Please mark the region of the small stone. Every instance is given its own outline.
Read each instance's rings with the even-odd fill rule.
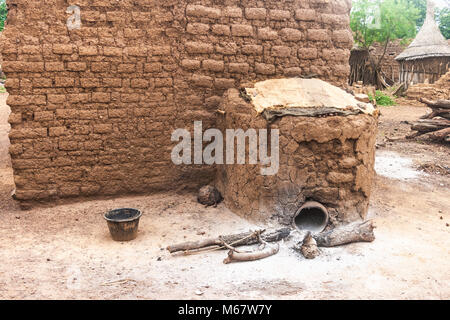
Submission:
[[[197,197],[198,202],[206,206],[215,206],[223,200],[223,198],[219,191],[214,187],[209,185],[203,187],[199,190],[198,199]]]
[[[196,290],[195,293],[196,295],[200,295],[199,296],[204,294],[205,293],[199,290]]]

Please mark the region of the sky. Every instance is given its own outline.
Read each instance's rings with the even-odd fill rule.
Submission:
[[[441,8],[446,7],[450,7],[450,0],[434,0],[434,1],[436,5],[437,6]]]

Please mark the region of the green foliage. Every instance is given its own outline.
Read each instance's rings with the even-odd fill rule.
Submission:
[[[2,31],[4,27],[4,24],[6,20],[7,12],[6,1],[4,0],[0,0],[0,31]]]
[[[416,22],[419,17],[419,10],[415,6],[411,6],[410,0],[354,0],[351,15],[351,25],[356,43],[361,47],[368,48],[375,42],[386,43],[394,39],[414,38],[417,32],[416,27]]]
[[[418,32],[424,23],[426,17],[427,11],[427,0],[408,0],[409,5],[412,6],[413,6],[418,9],[419,14],[416,20],[416,28]]]
[[[442,33],[446,39],[450,39],[450,8],[444,8],[438,13],[438,17],[437,19],[439,22],[439,26]]]
[[[4,87],[0,85],[0,93],[6,93],[6,91],[5,87]]]
[[[393,99],[393,98],[385,94],[381,91],[377,90],[375,94],[375,100],[379,106],[391,106],[396,105],[396,103]],[[374,99],[374,97],[370,94],[369,93],[369,98],[372,102]]]

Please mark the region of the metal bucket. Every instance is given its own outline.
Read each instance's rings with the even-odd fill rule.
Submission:
[[[133,240],[137,237],[138,231],[139,221],[142,214],[139,210],[135,209],[127,208],[123,208],[110,211],[103,216],[107,222],[108,227],[113,240],[118,241],[128,241]]]

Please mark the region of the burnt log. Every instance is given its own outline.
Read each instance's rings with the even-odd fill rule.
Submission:
[[[422,132],[430,132],[437,131],[450,127],[450,120],[442,119],[424,119],[413,123],[411,127],[412,130]]]
[[[312,237],[311,232],[308,232],[304,238],[303,242],[300,248],[300,251],[305,258],[308,259],[313,259],[320,255],[319,249],[318,249],[316,240]]]
[[[430,139],[437,141],[443,141],[450,142],[450,127],[444,129],[432,132],[427,134]]]
[[[429,107],[433,109],[435,108],[446,109],[450,109],[450,100],[442,100],[432,101],[424,98],[420,98],[420,102],[424,103]]]
[[[375,236],[373,230],[375,227],[372,220],[371,222],[370,220],[362,223],[359,222],[336,228],[327,232],[320,233],[313,236],[317,243],[318,247],[331,247],[343,245],[356,242],[372,242],[375,240]]]
[[[236,262],[253,261],[263,259],[269,257],[278,253],[279,251],[279,245],[278,243],[274,245],[267,245],[261,250],[250,252],[239,252],[235,250],[229,250],[227,258],[223,262],[224,264],[228,264],[232,262]]]
[[[255,244],[260,243],[257,232],[248,232],[244,233],[222,236],[196,241],[182,243],[168,246],[167,249],[170,253],[173,253],[183,251],[198,250],[204,248],[212,247],[216,247],[220,249],[227,249],[223,244],[223,242],[236,247],[239,246],[251,245]],[[289,228],[282,228],[282,229],[270,231],[271,232],[261,232],[261,239],[266,242],[277,242],[288,237],[291,231]]]
[[[433,109],[433,111],[421,117],[420,119],[432,119],[436,117],[441,117],[450,120],[450,110],[446,109]]]

